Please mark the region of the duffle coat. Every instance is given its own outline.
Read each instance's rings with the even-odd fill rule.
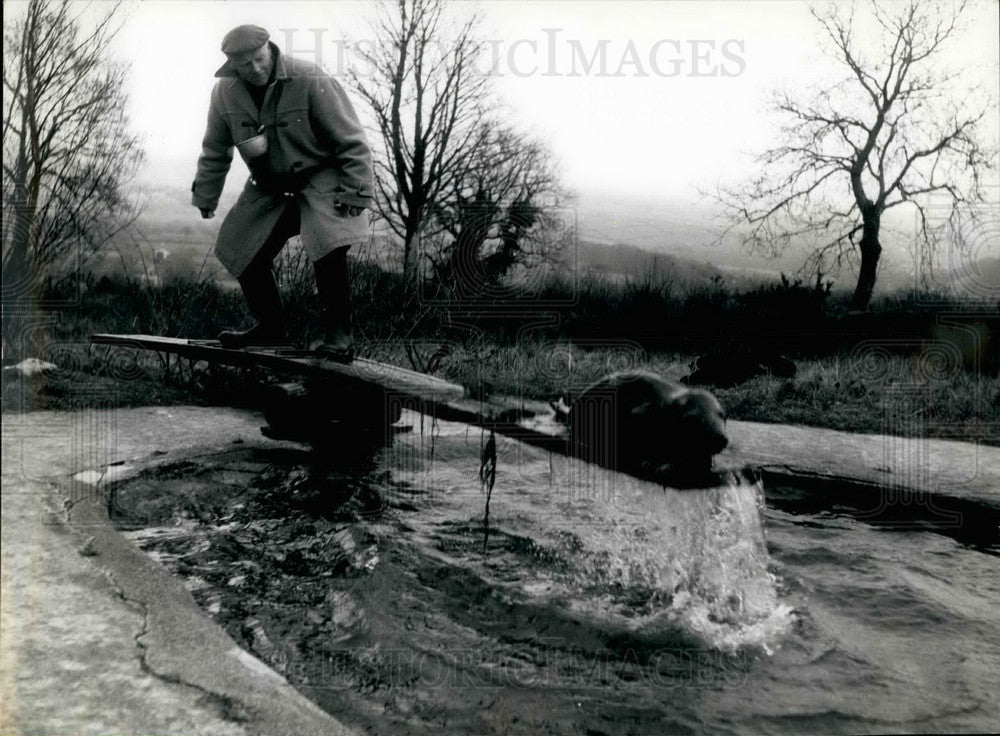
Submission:
[[[275,60],[275,73],[259,111],[245,83],[226,64],[215,73],[220,78],[212,91],[207,125],[192,191],[192,203],[200,209],[216,209],[237,143],[256,135],[262,125],[267,135],[269,169],[276,174],[290,175],[305,172],[306,185],[293,198],[300,210],[300,232],[306,252],[313,262],[342,246],[363,242],[368,236],[368,213],[352,216],[336,205],[369,207],[373,192],[373,172],[370,148],[353,108],[341,85],[315,64],[282,55],[276,45],[269,41]],[[231,274],[239,276],[263,246],[285,208],[294,200],[279,193],[264,192],[251,177],[220,228],[215,248],[216,256]]]

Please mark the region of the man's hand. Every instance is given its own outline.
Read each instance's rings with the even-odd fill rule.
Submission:
[[[212,219],[215,215],[215,211],[211,209],[203,208],[199,208],[203,219]]]
[[[364,211],[364,207],[343,204],[341,203],[335,203],[335,208],[338,214],[342,216],[348,215],[353,217],[361,215]]]

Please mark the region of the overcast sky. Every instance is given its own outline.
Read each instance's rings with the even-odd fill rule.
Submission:
[[[745,155],[769,143],[773,120],[765,116],[765,91],[779,84],[799,88],[827,83],[838,69],[820,53],[815,23],[802,0],[681,2],[585,0],[540,2],[490,0],[477,4],[484,15],[483,34],[488,42],[482,70],[493,69],[497,90],[519,123],[547,139],[560,160],[567,184],[590,196],[604,194],[651,199],[692,200],[697,190],[745,169]],[[204,0],[144,0],[133,7],[124,30],[111,51],[133,67],[133,124],[144,136],[150,162],[143,178],[187,190],[193,177],[215,69],[225,60],[218,48],[223,34],[236,24],[251,22],[265,26],[284,51],[315,61],[336,73],[351,59],[349,43],[372,37],[366,28],[375,10],[370,2],[315,0],[307,2],[211,2]],[[998,2],[983,0],[974,4],[969,29],[947,58],[968,68],[968,80],[980,83],[998,99]],[[7,18],[17,14],[19,2],[4,2]],[[594,64],[586,70],[581,53]],[[99,11],[108,3],[92,3]]]

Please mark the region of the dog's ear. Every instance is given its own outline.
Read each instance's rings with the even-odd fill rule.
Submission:
[[[639,404],[630,411],[630,415],[641,417],[649,415],[652,409],[652,403],[648,401]]]
[[[554,410],[556,421],[567,422],[571,408],[562,395],[557,401],[549,401],[549,405]]]
[[[680,397],[676,403],[676,407],[684,417],[705,417],[717,415],[718,411],[721,407],[713,396],[709,393],[704,391],[695,389]]]

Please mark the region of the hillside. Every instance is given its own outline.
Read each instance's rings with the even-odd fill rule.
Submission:
[[[679,285],[704,282],[720,276],[731,289],[752,282],[775,280],[781,273],[794,274],[802,263],[802,253],[771,260],[747,254],[732,235],[720,240],[721,226],[705,203],[646,202],[589,195],[578,198],[574,211],[578,236],[575,248],[565,252],[565,267],[575,268],[580,275],[599,274],[615,280],[655,276],[671,279]],[[136,277],[146,272],[159,281],[177,277],[194,278],[211,274],[225,282],[232,281],[210,254],[223,215],[231,206],[240,192],[236,176],[220,202],[220,216],[203,221],[191,204],[187,190],[150,185],[137,188],[144,207],[137,227],[143,246],[137,249],[133,242],[119,242],[91,265],[97,276],[122,271],[123,267]],[[959,261],[937,275],[939,283],[977,295],[1000,283],[1000,257],[990,257],[971,262]],[[887,255],[880,272],[879,289],[888,291],[911,285],[913,278],[904,259]],[[394,259],[389,244],[378,240],[354,255],[390,264]],[[854,274],[846,270],[837,281],[838,288],[853,288]]]

